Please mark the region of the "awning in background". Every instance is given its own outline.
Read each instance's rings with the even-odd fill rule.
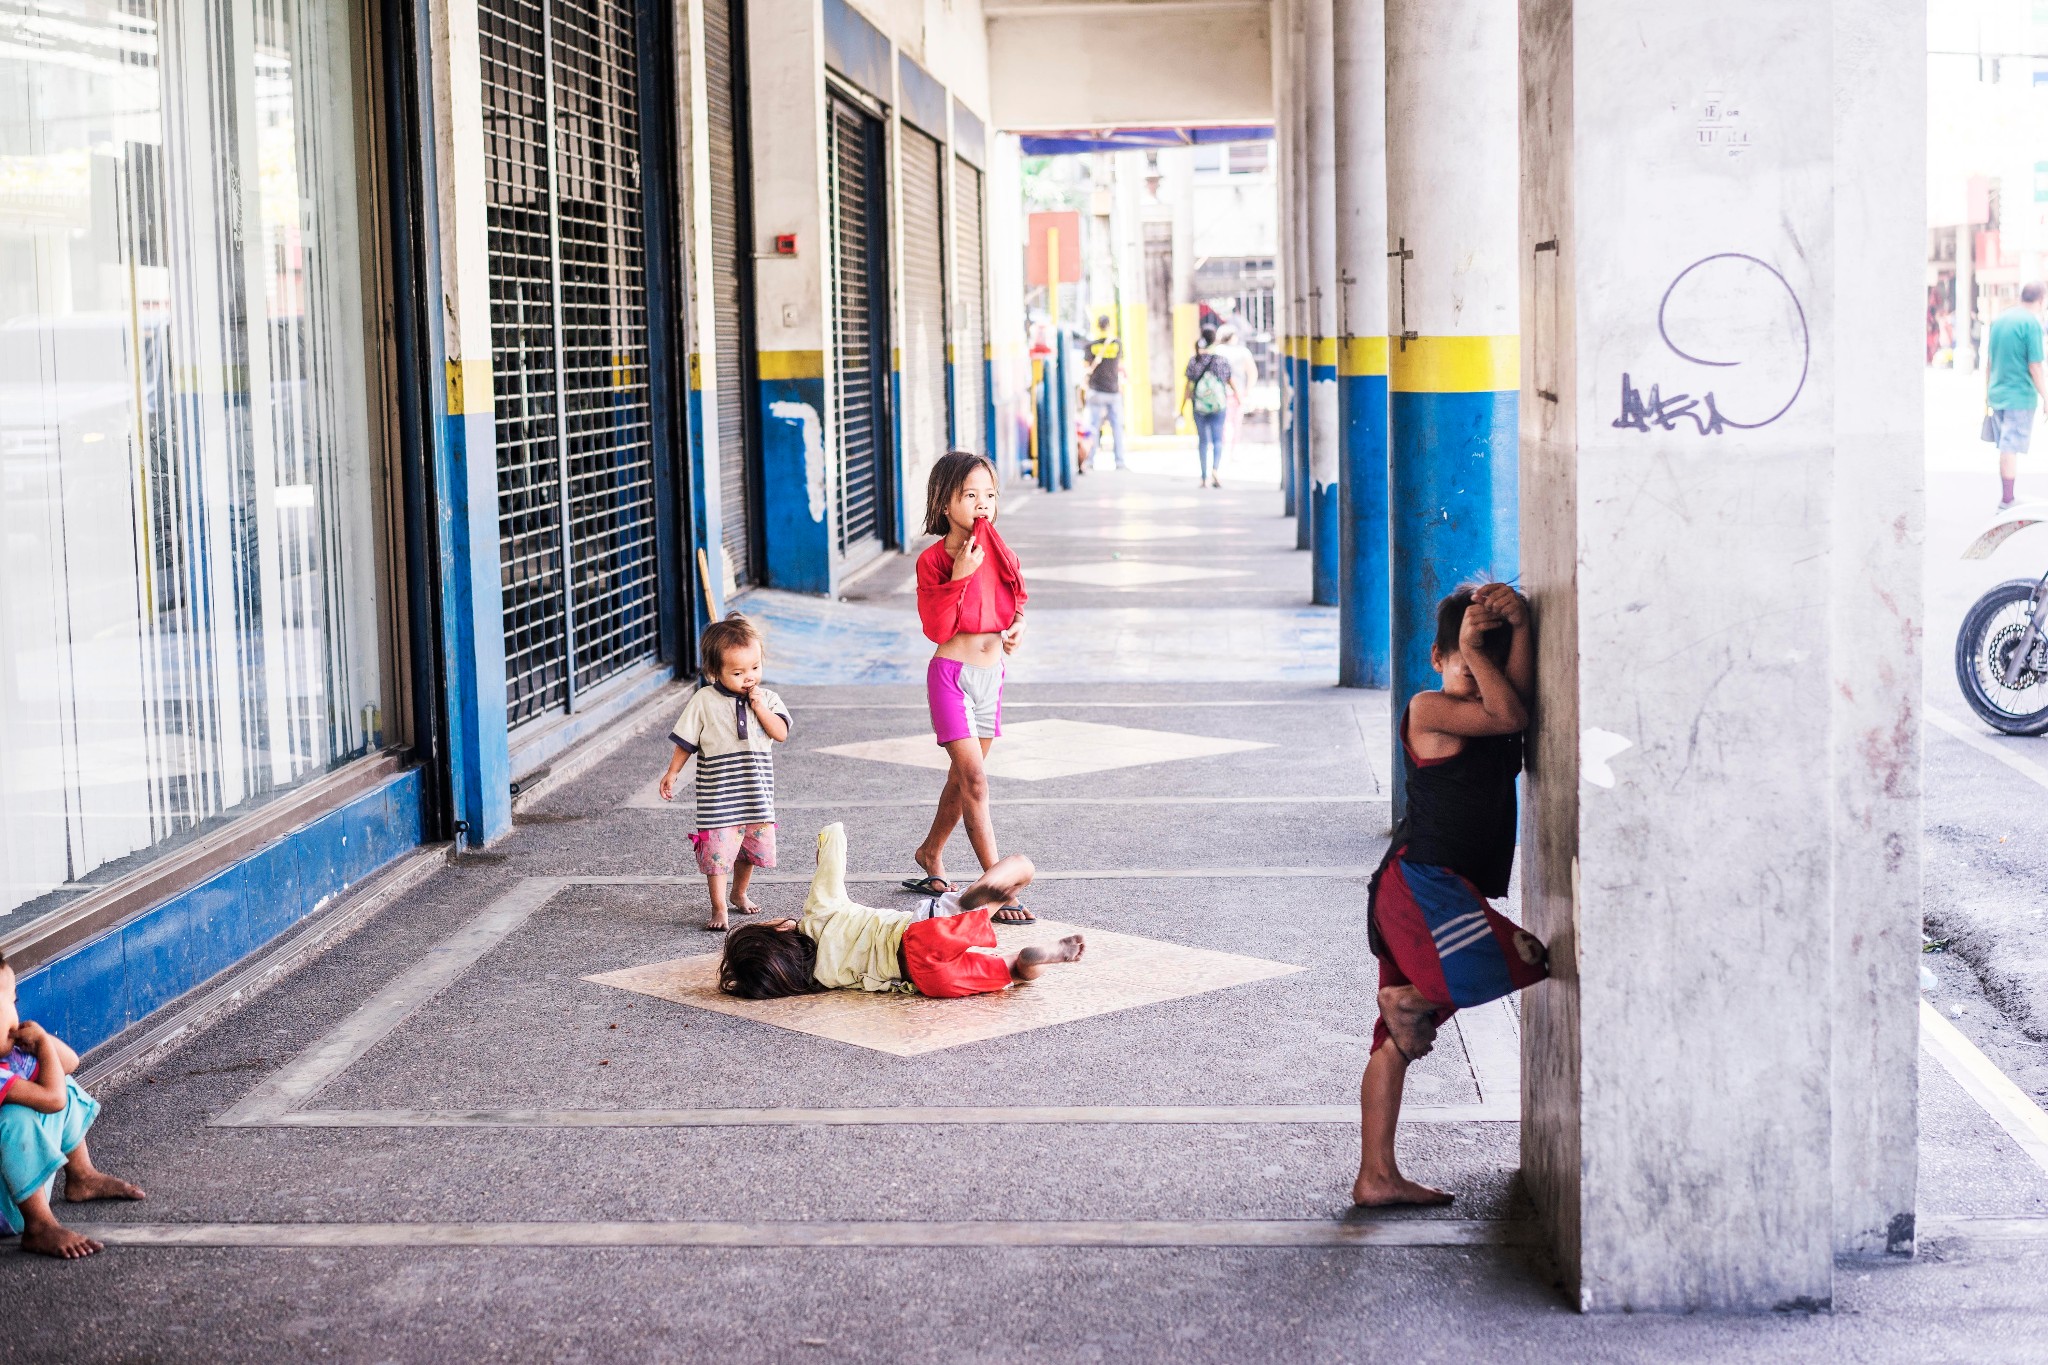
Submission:
[[[1275,136],[1271,124],[1231,127],[1086,129],[1024,135],[1020,138],[1022,154],[1036,156],[1140,150],[1199,145],[1270,140]]]

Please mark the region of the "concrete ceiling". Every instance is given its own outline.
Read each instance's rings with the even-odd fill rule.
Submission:
[[[989,0],[984,6],[989,40],[992,119],[999,129],[1019,132],[1123,126],[1258,124],[1272,121],[1271,12],[1268,0]]]

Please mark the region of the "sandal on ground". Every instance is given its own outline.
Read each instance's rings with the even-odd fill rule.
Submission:
[[[932,875],[901,881],[902,888],[925,895],[942,895],[955,890],[954,886],[943,878]]]
[[[1019,925],[1035,923],[1038,917],[1021,905],[1011,903],[992,912],[990,918],[993,923],[1009,925]]]

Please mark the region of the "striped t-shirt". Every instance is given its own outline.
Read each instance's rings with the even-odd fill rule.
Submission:
[[[766,735],[743,697],[714,682],[707,682],[692,695],[670,734],[671,741],[696,759],[696,819],[699,830],[774,822],[772,740]],[[779,696],[764,687],[755,691],[768,710],[789,724],[789,715]]]

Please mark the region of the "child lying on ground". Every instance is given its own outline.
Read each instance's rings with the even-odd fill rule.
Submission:
[[[35,1023],[18,1020],[15,972],[0,958],[0,1024],[11,1050],[0,1061],[0,1179],[5,1185],[4,1213],[9,1229],[20,1237],[23,1250],[71,1260],[100,1252],[104,1245],[64,1227],[54,1216],[49,1199],[57,1170],[66,1172],[65,1197],[69,1203],[106,1198],[143,1199],[141,1188],[96,1170],[83,1138],[99,1107],[69,1074],[79,1065],[73,1050]]]
[[[1526,601],[1503,583],[1460,588],[1440,602],[1431,664],[1443,675],[1441,689],[1416,693],[1402,713],[1400,728],[1407,806],[1369,890],[1369,938],[1379,965],[1379,1018],[1361,1088],[1361,1165],[1352,1190],[1356,1205],[1448,1204],[1453,1195],[1404,1178],[1396,1162],[1395,1139],[1407,1066],[1431,1050],[1437,1029],[1458,1007],[1478,1007],[1548,976],[1545,945],[1492,909],[1487,899],[1506,895],[1517,840],[1516,783],[1534,683],[1534,648]]]
[[[728,937],[720,967],[720,989],[745,999],[766,999],[836,988],[912,992],[942,999],[1003,990],[1013,982],[1033,981],[1049,964],[1079,961],[1086,946],[1081,935],[1071,935],[1050,946],[1033,946],[1002,955],[979,951],[997,944],[987,908],[1008,905],[1032,881],[1033,865],[1019,854],[1000,859],[969,887],[928,898],[917,912],[873,908],[852,902],[844,888],[846,846],[843,825],[834,822],[818,836],[818,864],[801,920],[782,919],[740,927]]]

